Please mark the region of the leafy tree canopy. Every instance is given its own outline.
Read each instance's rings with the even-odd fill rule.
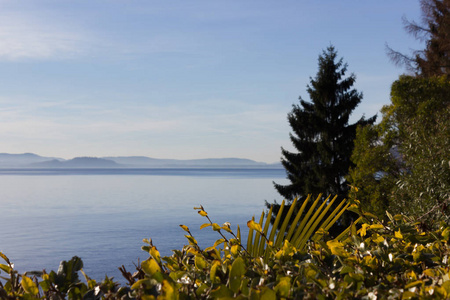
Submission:
[[[420,77],[403,76],[392,85],[391,96],[392,103],[382,109],[383,119],[380,124],[358,130],[352,159],[357,167],[351,169],[348,179],[351,184],[362,188],[357,197],[367,208],[381,217],[388,205],[392,211],[399,213],[406,213],[425,223],[449,218],[450,186],[450,114],[450,82],[447,76],[425,78]]]

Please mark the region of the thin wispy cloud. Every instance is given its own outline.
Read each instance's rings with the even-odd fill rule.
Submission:
[[[68,29],[61,29],[65,26],[57,26],[60,24],[50,24],[46,22],[49,20],[41,20],[36,16],[28,14],[15,12],[5,13],[0,15],[0,59],[15,61],[23,59],[55,59],[70,58],[81,54],[86,51],[86,43],[89,39],[80,32]]]

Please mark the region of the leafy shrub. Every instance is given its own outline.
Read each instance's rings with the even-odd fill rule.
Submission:
[[[200,227],[209,227],[221,236],[211,247],[202,250],[186,225],[180,225],[186,232],[188,244],[168,257],[161,257],[151,240],[144,240],[143,250],[149,253],[149,258],[138,265],[134,275],[121,266],[120,270],[129,284],[121,286],[106,277],[101,283],[91,279],[82,271],[82,261],[76,257],[67,262],[62,262],[58,271],[19,275],[5,255],[0,255],[7,264],[0,264],[0,270],[10,276],[3,278],[7,282],[0,285],[0,298],[5,299],[179,299],[231,298],[242,299],[354,299],[438,299],[450,297],[450,276],[448,263],[449,251],[450,227],[443,223],[438,229],[426,232],[405,216],[388,214],[388,222],[383,223],[374,216],[361,210],[357,203],[347,204],[343,206],[360,214],[359,224],[355,223],[334,240],[329,238],[323,225],[301,230],[308,241],[299,244],[292,238],[286,240],[292,227],[270,236],[262,217],[259,223],[252,220],[248,222],[249,238],[246,246],[241,242],[239,226],[235,234],[227,222],[221,226],[212,222],[203,207],[197,208],[198,212],[209,221]],[[311,217],[311,227],[320,217],[320,213]],[[85,275],[86,283],[79,281],[78,271]],[[254,250],[262,248],[261,252]]]

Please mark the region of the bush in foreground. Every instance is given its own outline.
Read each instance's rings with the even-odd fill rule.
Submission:
[[[239,227],[235,234],[227,223],[221,226],[212,222],[203,207],[197,208],[199,213],[209,220],[202,227],[210,227],[222,237],[210,247],[202,250],[187,226],[179,225],[186,231],[189,244],[178,250],[174,250],[172,256],[161,258],[151,240],[144,240],[143,250],[149,253],[149,258],[141,263],[134,274],[120,268],[129,284],[122,286],[107,278],[98,283],[83,273],[81,260],[76,257],[67,262],[62,262],[58,272],[17,274],[7,256],[0,254],[7,264],[0,264],[4,282],[0,287],[0,298],[5,299],[199,299],[209,298],[266,299],[354,299],[440,299],[450,297],[450,271],[448,266],[450,227],[444,224],[437,230],[426,232],[403,215],[388,216],[389,220],[386,224],[379,221],[373,215],[362,212],[356,203],[351,206],[347,203],[344,207],[359,213],[361,217],[337,238],[329,239],[325,229],[328,218],[324,212],[326,208],[313,209],[306,222],[300,220],[298,226],[287,228],[272,235],[262,218],[258,223],[253,220],[248,222],[249,238],[245,247],[241,241]],[[81,282],[78,277],[78,271],[84,275],[86,282]],[[307,242],[298,243],[301,236],[307,237]]]

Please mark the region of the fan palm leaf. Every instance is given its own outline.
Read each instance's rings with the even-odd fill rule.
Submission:
[[[347,209],[350,205],[346,199],[342,200],[330,214],[329,212],[337,198],[337,196],[330,200],[329,196],[319,205],[322,199],[321,193],[307,210],[307,205],[312,199],[311,194],[304,200],[299,210],[294,214],[299,199],[294,199],[283,221],[282,220],[282,215],[285,208],[285,201],[283,200],[275,220],[270,227],[270,218],[272,215],[273,208],[272,206],[267,214],[262,213],[257,224],[254,218],[248,223],[249,231],[247,243],[247,252],[254,257],[264,257],[264,260],[269,259],[270,255],[274,248],[280,248],[285,240],[286,240],[294,246],[300,251],[304,248],[308,240],[317,240],[321,237],[321,233],[330,229],[337,221]],[[292,216],[294,218],[291,223]]]

